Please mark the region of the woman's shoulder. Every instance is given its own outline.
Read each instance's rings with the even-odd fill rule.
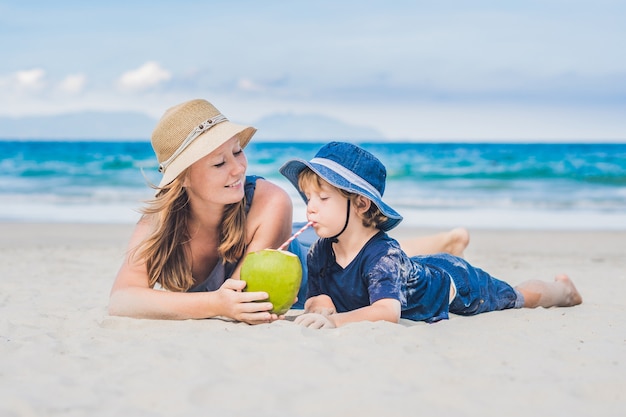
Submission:
[[[249,244],[256,243],[259,249],[270,247],[276,247],[283,242],[290,236],[291,230],[293,211],[293,205],[290,197],[283,189],[269,181],[258,178],[257,180],[256,187],[247,218],[248,236]]]
[[[291,208],[292,203],[290,197],[286,191],[272,182],[262,178],[257,178],[256,183],[256,187],[253,200],[253,203],[259,200],[265,204],[269,203],[274,204],[286,204]]]
[[[130,238],[128,245],[129,250],[137,247],[152,233],[154,229],[154,225],[155,215],[149,214],[144,214],[140,218],[135,225]]]

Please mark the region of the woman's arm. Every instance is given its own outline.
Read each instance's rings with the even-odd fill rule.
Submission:
[[[239,291],[245,286],[243,282],[228,279],[218,291],[193,293],[173,292],[150,288],[146,265],[144,261],[138,258],[134,250],[150,231],[150,224],[146,221],[140,221],[137,225],[130,240],[126,257],[118,273],[110,294],[109,311],[111,315],[158,319],[195,319],[222,316],[249,323],[260,323],[267,322],[278,318],[268,312],[272,307],[272,303],[250,303],[254,301],[267,299],[267,294],[262,292],[247,293]]]

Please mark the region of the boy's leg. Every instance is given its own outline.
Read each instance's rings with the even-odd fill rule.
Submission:
[[[464,228],[456,228],[446,232],[438,233],[433,235],[423,236],[412,238],[406,238],[399,240],[401,247],[410,257],[414,256],[425,255],[440,253],[448,253],[456,256],[463,257],[464,251],[469,243],[469,232]]]
[[[570,278],[564,274],[560,274],[555,277],[554,282],[549,282],[537,280],[532,280],[524,282],[515,287],[524,297],[524,307],[528,308],[543,307],[564,307],[577,305],[582,303],[582,298]]]

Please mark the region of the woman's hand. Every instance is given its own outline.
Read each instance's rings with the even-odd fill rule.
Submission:
[[[273,308],[272,302],[262,302],[270,297],[266,292],[242,292],[246,285],[244,281],[232,279],[227,279],[216,292],[219,296],[224,311],[223,315],[230,318],[251,324],[269,323],[280,318],[269,311]]]
[[[302,326],[317,329],[330,329],[336,327],[334,323],[330,317],[321,314],[313,313],[305,313],[300,315],[295,318],[294,323]]]

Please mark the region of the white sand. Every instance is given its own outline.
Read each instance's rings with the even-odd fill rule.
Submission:
[[[132,225],[0,224],[0,416],[406,416],[529,416],[618,416],[626,409],[626,232],[538,232],[472,231],[472,242],[466,255],[470,262],[513,284],[528,278],[550,279],[559,272],[568,272],[584,297],[584,304],[572,308],[501,311],[468,318],[456,316],[433,325],[421,323],[356,323],[339,329],[318,331],[299,327],[288,321],[256,326],[219,320],[159,321],[111,317],[106,314],[109,290],[122,258]],[[415,231],[400,228],[396,236]]]

